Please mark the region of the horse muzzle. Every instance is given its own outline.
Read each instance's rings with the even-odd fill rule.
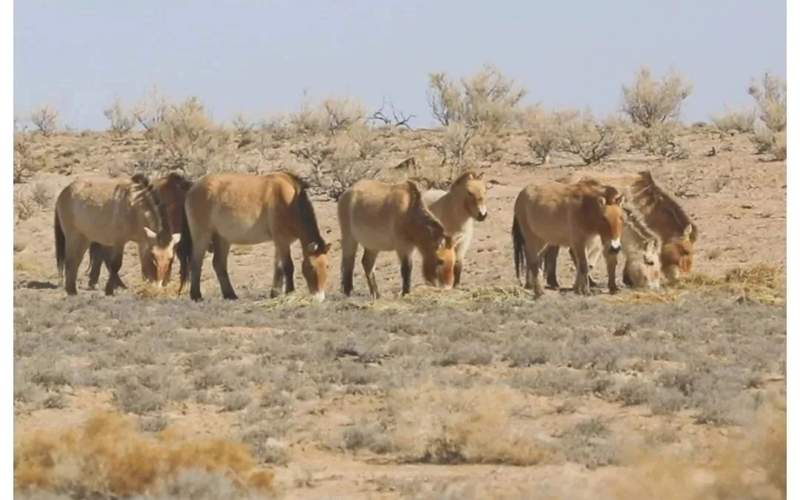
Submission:
[[[485,208],[480,208],[479,211],[478,216],[475,218],[479,221],[484,221],[488,216],[488,210]]]
[[[610,242],[609,247],[609,252],[613,254],[618,254],[621,249],[622,248],[620,240],[616,239]]]

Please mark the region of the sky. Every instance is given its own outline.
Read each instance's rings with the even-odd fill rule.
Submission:
[[[549,108],[591,108],[598,117],[620,110],[621,86],[631,81],[638,67],[648,65],[657,76],[674,68],[693,83],[693,92],[683,106],[683,121],[707,120],[710,114],[753,103],[746,90],[751,79],[767,71],[786,77],[786,2],[774,0],[628,0],[537,2],[533,1],[309,0],[285,1],[31,0],[14,2],[14,115],[23,118],[37,105],[50,104],[59,111],[61,123],[76,130],[107,128],[102,110],[117,98],[130,107],[155,86],[170,99],[198,96],[214,120],[225,122],[240,113],[252,120],[298,109],[305,98],[355,97],[374,110],[387,98],[399,109],[416,116],[411,126],[433,126],[426,96],[429,72],[443,71],[455,78],[473,74],[485,64],[493,64],[528,90],[524,103],[540,103]]]

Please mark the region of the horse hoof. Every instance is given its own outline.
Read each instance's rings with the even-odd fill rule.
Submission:
[[[199,294],[190,294],[190,297],[192,301],[198,302],[203,300],[202,296],[198,293]]]
[[[277,298],[280,294],[281,293],[275,290],[273,288],[270,292],[270,298],[272,299]]]
[[[226,300],[238,300],[238,296],[235,294],[224,294],[223,297]]]

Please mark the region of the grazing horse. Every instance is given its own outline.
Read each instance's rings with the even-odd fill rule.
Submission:
[[[128,179],[117,179],[101,177],[79,179],[67,186],[58,196],[54,220],[57,264],[60,276],[66,274],[65,289],[69,295],[77,294],[76,284],[78,267],[91,242],[96,242],[108,248],[109,279],[105,289],[106,295],[111,295],[121,282],[118,275],[121,265],[124,246],[129,240],[137,242],[140,254],[153,262],[157,281],[162,282],[169,271],[174,255],[174,247],[181,237],[180,233],[171,233],[166,223],[166,215],[155,191],[145,176],[138,174]]]
[[[163,177],[153,180],[151,184],[165,210],[167,225],[171,233],[181,233],[184,223],[183,207],[186,193],[193,183],[176,173],[171,173]],[[112,264],[110,258],[112,250],[93,241],[89,248],[90,263],[89,276],[89,288],[93,289],[98,281],[102,266],[104,262],[109,270]],[[145,281],[154,282],[158,281],[156,269],[153,261],[146,252],[139,254],[142,276]],[[169,281],[171,273],[170,267],[160,284],[164,285]],[[182,264],[180,273],[183,277],[188,271]],[[117,286],[125,288],[124,282],[118,281]]]
[[[576,293],[588,294],[588,277],[587,246],[596,235],[601,238],[609,276],[609,290],[613,293],[617,291],[615,276],[617,255],[620,250],[624,221],[624,213],[621,206],[623,196],[614,188],[591,181],[574,184],[566,184],[555,182],[529,185],[521,191],[515,202],[512,229],[515,269],[518,280],[523,267],[527,263],[525,287],[533,290],[537,298],[544,294],[539,278],[541,252],[549,245],[570,247],[577,258],[577,274],[574,288]]]
[[[342,240],[342,262],[341,267],[343,292],[348,296],[352,293],[355,259],[359,244],[364,247],[362,263],[372,297],[376,299],[380,297],[374,272],[374,267],[378,253],[382,251],[396,251],[401,264],[402,295],[409,293],[412,265],[411,255],[416,248],[422,256],[424,278],[430,285],[439,281],[447,288],[452,287],[454,279],[455,249],[456,240],[446,234],[443,226],[427,208],[417,185],[412,181],[396,184],[389,184],[372,180],[361,180],[348,189],[338,200],[338,216]]]
[[[625,262],[623,269],[623,283],[632,288],[656,290],[660,288],[661,272],[660,262],[661,242],[659,237],[651,231],[643,222],[641,214],[634,208],[624,205],[625,219],[621,241]],[[587,257],[590,273],[602,253],[602,245],[600,237],[594,237],[587,247]],[[549,247],[545,252],[545,270],[548,274],[548,287],[551,287],[547,257],[553,248],[557,251],[559,247]],[[570,255],[575,263],[574,256],[570,251]],[[556,281],[554,288],[559,289]],[[591,279],[589,285],[593,286]]]
[[[691,272],[693,262],[694,246],[698,236],[697,227],[677,202],[656,183],[648,170],[630,175],[596,175],[574,174],[558,180],[560,182],[573,183],[591,179],[613,186],[622,191],[641,214],[644,224],[658,236],[662,243],[660,257],[662,274],[670,282],[676,282],[681,275]],[[557,286],[555,272],[558,249],[550,249],[546,258],[546,266],[549,286]]]
[[[455,249],[456,256],[454,268],[454,287],[460,285],[464,258],[471,242],[473,231],[473,220],[481,221],[485,220],[488,214],[486,203],[486,186],[482,179],[482,174],[478,174],[468,171],[456,179],[447,191],[433,189],[426,191],[423,195],[423,201],[429,209],[441,223],[446,233],[455,236],[460,236],[460,240]]]
[[[231,244],[255,244],[273,240],[276,249],[271,297],[275,297],[285,290],[286,294],[294,291],[294,268],[290,247],[293,242],[300,239],[303,256],[302,271],[311,294],[319,301],[324,300],[328,269],[327,253],[331,247],[320,234],[314,209],[309,198],[306,185],[296,176],[283,172],[264,175],[234,174],[212,174],[204,176],[189,189],[185,202],[185,224],[183,228],[183,242],[179,247],[179,256],[185,266],[191,261],[190,273],[191,277],[190,297],[194,300],[202,300],[200,282],[203,260],[210,243],[214,245],[213,265],[224,299],[237,299],[229,278],[227,260]],[[182,276],[181,289],[187,278]]]

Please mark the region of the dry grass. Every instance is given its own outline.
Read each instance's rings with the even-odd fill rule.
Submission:
[[[153,493],[185,471],[198,470],[226,475],[242,490],[252,489],[267,493],[272,491],[272,472],[256,468],[256,462],[244,445],[220,439],[208,440],[183,440],[168,431],[152,436],[142,435],[131,421],[113,413],[99,413],[90,417],[78,428],[47,433],[39,431],[19,436],[15,447],[15,487],[16,491],[45,490],[64,493],[83,498],[91,496],[114,497]]]
[[[390,411],[396,424],[393,434],[393,447],[407,456],[408,461],[445,464],[472,463],[489,463],[523,465],[543,464],[553,460],[554,452],[551,448],[512,423],[513,415],[525,406],[519,393],[509,388],[488,386],[468,389],[445,389],[431,385],[396,391],[389,399]]]
[[[611,497],[619,499],[657,498],[667,500],[719,500],[731,498],[743,498],[776,499],[786,498],[786,409],[773,407],[764,410],[753,424],[750,431],[714,444],[707,458],[686,456],[662,450],[650,450],[633,453],[626,461],[633,469],[610,483]]]

